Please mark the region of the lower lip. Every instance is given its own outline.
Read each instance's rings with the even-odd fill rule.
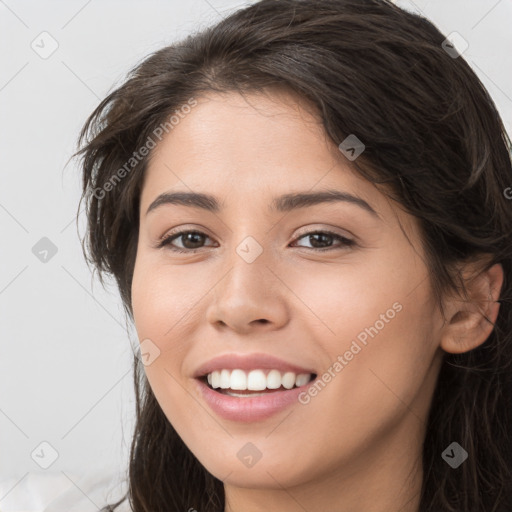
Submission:
[[[195,380],[204,399],[216,414],[228,420],[243,422],[252,422],[264,420],[285,409],[293,404],[299,403],[298,397],[303,392],[315,381],[313,380],[305,385],[284,391],[280,391],[270,392],[264,395],[250,397],[236,397],[220,393],[212,389],[200,379]]]

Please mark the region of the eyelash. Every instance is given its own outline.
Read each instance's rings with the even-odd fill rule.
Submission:
[[[171,242],[183,235],[188,234],[194,234],[203,235],[209,238],[205,233],[195,230],[185,230],[170,234],[160,240],[156,248],[162,248],[167,245],[171,251],[179,253],[195,253],[204,248],[188,249],[183,249],[172,246]],[[319,230],[305,233],[299,236],[297,239],[298,240],[307,236],[318,234],[323,234],[331,236],[341,242],[346,247],[351,247],[355,245],[355,242],[336,233],[326,230]],[[341,248],[342,247],[312,248],[310,249],[316,252],[323,252]]]

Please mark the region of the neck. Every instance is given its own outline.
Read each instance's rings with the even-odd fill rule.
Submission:
[[[336,469],[319,476],[314,480],[290,487],[285,487],[283,475],[279,474],[270,475],[273,482],[272,488],[262,488],[254,489],[237,487],[225,482],[226,512],[267,512],[272,509],[282,512],[302,512],[312,510],[319,512],[351,512],[363,510],[367,512],[418,512],[423,478],[422,461],[422,447],[424,436],[424,425],[414,414],[406,413],[400,427],[395,427],[388,436],[381,437],[377,446],[366,446],[358,456],[346,464],[341,463]]]

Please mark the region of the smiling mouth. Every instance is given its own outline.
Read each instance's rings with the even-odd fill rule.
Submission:
[[[307,385],[318,376],[314,373],[303,373],[297,374],[293,372],[281,372],[277,370],[253,370],[248,372],[238,369],[231,370],[225,369],[215,371],[201,377],[199,379],[212,390],[220,394],[236,397],[253,397],[266,395],[278,392],[283,392]]]

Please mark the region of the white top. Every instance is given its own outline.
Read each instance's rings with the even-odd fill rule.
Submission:
[[[17,478],[12,478],[0,480],[0,512],[96,512],[106,505],[114,503],[124,496],[127,488],[126,476],[103,472],[90,471],[83,475],[72,474],[66,471],[62,472],[30,472]],[[132,512],[128,498],[116,509],[116,512]]]

